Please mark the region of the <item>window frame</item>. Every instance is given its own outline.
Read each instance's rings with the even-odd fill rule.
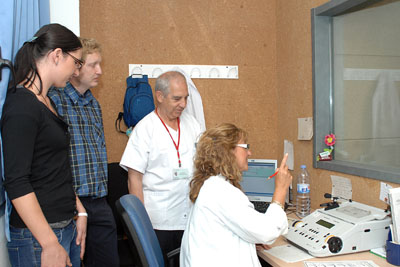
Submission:
[[[332,0],[311,10],[312,40],[312,60],[313,70],[312,74],[313,88],[313,114],[314,118],[313,161],[313,167],[338,172],[390,182],[399,183],[400,174],[397,168],[380,167],[367,164],[356,163],[338,160],[324,161],[317,161],[317,154],[325,149],[324,136],[334,131],[333,94],[334,94],[333,85],[333,33],[332,29],[333,17],[355,8],[366,7],[383,0]]]

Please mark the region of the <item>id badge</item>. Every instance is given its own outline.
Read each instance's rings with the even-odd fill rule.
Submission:
[[[174,180],[183,179],[188,179],[189,177],[189,170],[186,168],[174,168],[173,171],[173,178]]]

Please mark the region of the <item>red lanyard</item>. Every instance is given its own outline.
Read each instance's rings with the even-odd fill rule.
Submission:
[[[172,141],[176,149],[178,158],[179,168],[181,167],[181,163],[179,150],[180,138],[180,121],[179,117],[177,118],[178,128],[178,144],[176,144],[168,128],[162,119],[159,115],[156,107],[155,112],[161,121],[171,138]]]

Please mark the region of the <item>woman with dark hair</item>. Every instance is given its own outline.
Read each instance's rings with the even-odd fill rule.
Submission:
[[[192,208],[182,241],[180,256],[180,267],[189,266],[193,267],[200,266],[261,266],[256,253],[256,244],[270,244],[287,231],[288,223],[283,207],[287,190],[292,180],[291,176],[286,165],[287,155],[282,160],[275,182],[275,190],[272,202],[265,214],[257,212],[246,196],[241,190],[240,182],[242,176],[241,172],[248,169],[247,160],[251,154],[247,140],[247,133],[232,124],[225,123],[204,132],[196,146],[195,167],[194,176],[190,184],[190,199],[194,204]]]
[[[80,266],[80,259],[83,255],[85,244],[87,213],[74,192],[68,155],[69,137],[67,124],[59,117],[46,94],[51,86],[64,87],[71,76],[77,73],[82,65],[81,56],[81,44],[76,35],[60,24],[50,24],[42,27],[30,41],[25,42],[18,52],[15,59],[15,87],[10,87],[5,101],[1,123],[1,129],[3,141],[5,188],[13,206],[10,216],[10,240],[8,244],[9,257],[12,266]],[[72,220],[77,213],[77,221]]]

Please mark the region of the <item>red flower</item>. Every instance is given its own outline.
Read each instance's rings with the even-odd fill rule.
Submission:
[[[325,138],[325,144],[328,146],[333,146],[335,144],[336,138],[334,134],[328,134],[330,135],[326,135]]]

